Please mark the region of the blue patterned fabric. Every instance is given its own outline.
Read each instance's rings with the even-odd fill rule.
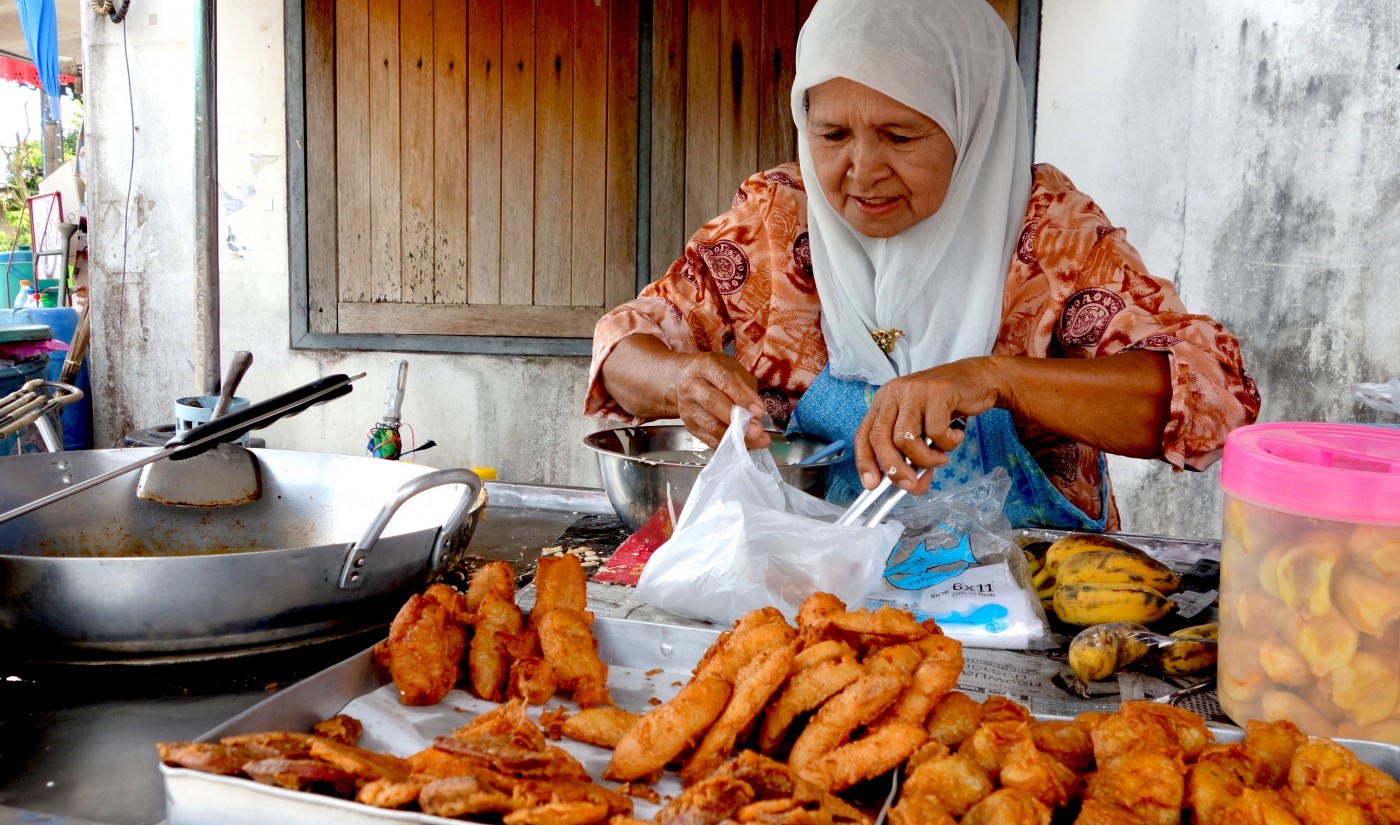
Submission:
[[[1010,412],[996,408],[969,419],[963,445],[950,454],[950,463],[934,470],[930,493],[964,485],[1000,467],[1007,470],[1013,484],[1002,509],[1014,527],[1038,526],[1102,532],[1106,522],[1107,507],[1106,494],[1099,519],[1093,519],[1065,498],[1051,482],[1018,439]],[[862,381],[836,378],[825,367],[796,405],[788,428],[827,441],[842,439],[854,444],[854,433],[868,411],[876,388]],[[825,498],[835,502],[850,502],[862,489],[853,457],[830,467]],[[1106,473],[1105,458],[1099,454],[1100,472]]]

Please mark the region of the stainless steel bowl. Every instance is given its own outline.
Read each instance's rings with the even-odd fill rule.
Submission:
[[[661,508],[671,506],[678,515],[709,455],[709,449],[681,425],[647,425],[598,431],[585,437],[583,443],[597,454],[603,486],[616,513],[629,530],[637,531]],[[797,466],[801,460],[826,446],[824,442],[801,435],[786,436],[770,430],[773,440],[770,450],[785,482],[818,497],[823,495],[828,467],[845,459],[844,451],[808,466]]]

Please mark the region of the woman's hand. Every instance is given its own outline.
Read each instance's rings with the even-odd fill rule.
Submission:
[[[962,443],[963,433],[949,427],[954,418],[980,414],[993,407],[1006,408],[1025,431],[1055,433],[1102,451],[1135,458],[1160,458],[1164,431],[1170,419],[1171,377],[1168,355],[1154,351],[1134,350],[1093,358],[1039,358],[996,355],[969,358],[892,380],[880,389],[856,434],[856,461],[864,487],[873,489],[883,472],[909,492],[920,495],[931,485],[931,475],[916,480],[916,469],[946,465],[949,452]]]
[[[961,428],[953,426],[954,419],[980,414],[997,405],[999,375],[993,357],[974,357],[893,379],[878,390],[867,414],[855,435],[856,463],[864,488],[874,488],[882,475],[889,475],[898,486],[916,495],[926,492],[932,480],[931,473],[920,479],[916,477],[916,468],[931,468],[945,465],[949,459],[947,454],[961,445],[964,436]]]
[[[680,418],[690,432],[711,447],[716,446],[729,425],[731,406],[736,405],[749,409],[755,415],[745,434],[749,449],[767,448],[771,441],[760,420],[766,411],[758,395],[756,378],[734,358],[722,353],[684,353],[672,351],[659,339],[649,335],[637,334],[623,339],[608,356],[601,368],[601,381],[608,392],[626,411],[643,418]]]
[[[748,449],[766,448],[772,442],[760,419],[767,413],[757,393],[757,379],[733,357],[723,353],[686,354],[675,380],[675,399],[676,415],[685,423],[687,430],[711,447],[715,447],[729,426],[731,408],[735,405],[748,408],[754,415],[745,432]]]

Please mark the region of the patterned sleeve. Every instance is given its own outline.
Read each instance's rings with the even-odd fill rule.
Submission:
[[[584,414],[637,424],[643,421],[620,407],[601,384],[600,373],[603,364],[620,341],[634,333],[656,336],[671,350],[679,352],[712,352],[722,350],[733,337],[733,324],[724,295],[715,279],[724,280],[725,272],[715,272],[707,260],[714,256],[706,254],[717,237],[751,239],[757,242],[771,202],[773,185],[757,174],[744,182],[736,194],[731,210],[703,225],[689,240],[682,256],[674,262],[663,277],[645,287],[637,298],[611,310],[599,320],[595,328]]]
[[[1171,283],[1151,276],[1123,229],[1112,226],[1100,208],[1053,168],[1039,168],[1030,213],[1008,284],[1009,309],[1003,329],[1018,329],[1028,355],[1047,357],[1096,357],[1139,348],[1169,355],[1172,387],[1169,421],[1163,433],[1162,458],[1176,469],[1203,470],[1220,457],[1228,431],[1256,420],[1261,401],[1255,384],[1244,366],[1237,338],[1209,316],[1189,313]]]

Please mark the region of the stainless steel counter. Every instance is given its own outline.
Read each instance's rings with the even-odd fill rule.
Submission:
[[[69,825],[148,825],[164,820],[164,797],[154,742],[196,738],[291,683],[358,652],[382,636],[382,631],[291,645],[247,655],[148,663],[39,667],[26,663],[0,663],[0,825],[46,823]],[[600,490],[489,483],[490,505],[470,544],[471,556],[511,562],[519,569],[531,569],[541,547],[554,545],[580,516],[614,516],[605,494]]]

